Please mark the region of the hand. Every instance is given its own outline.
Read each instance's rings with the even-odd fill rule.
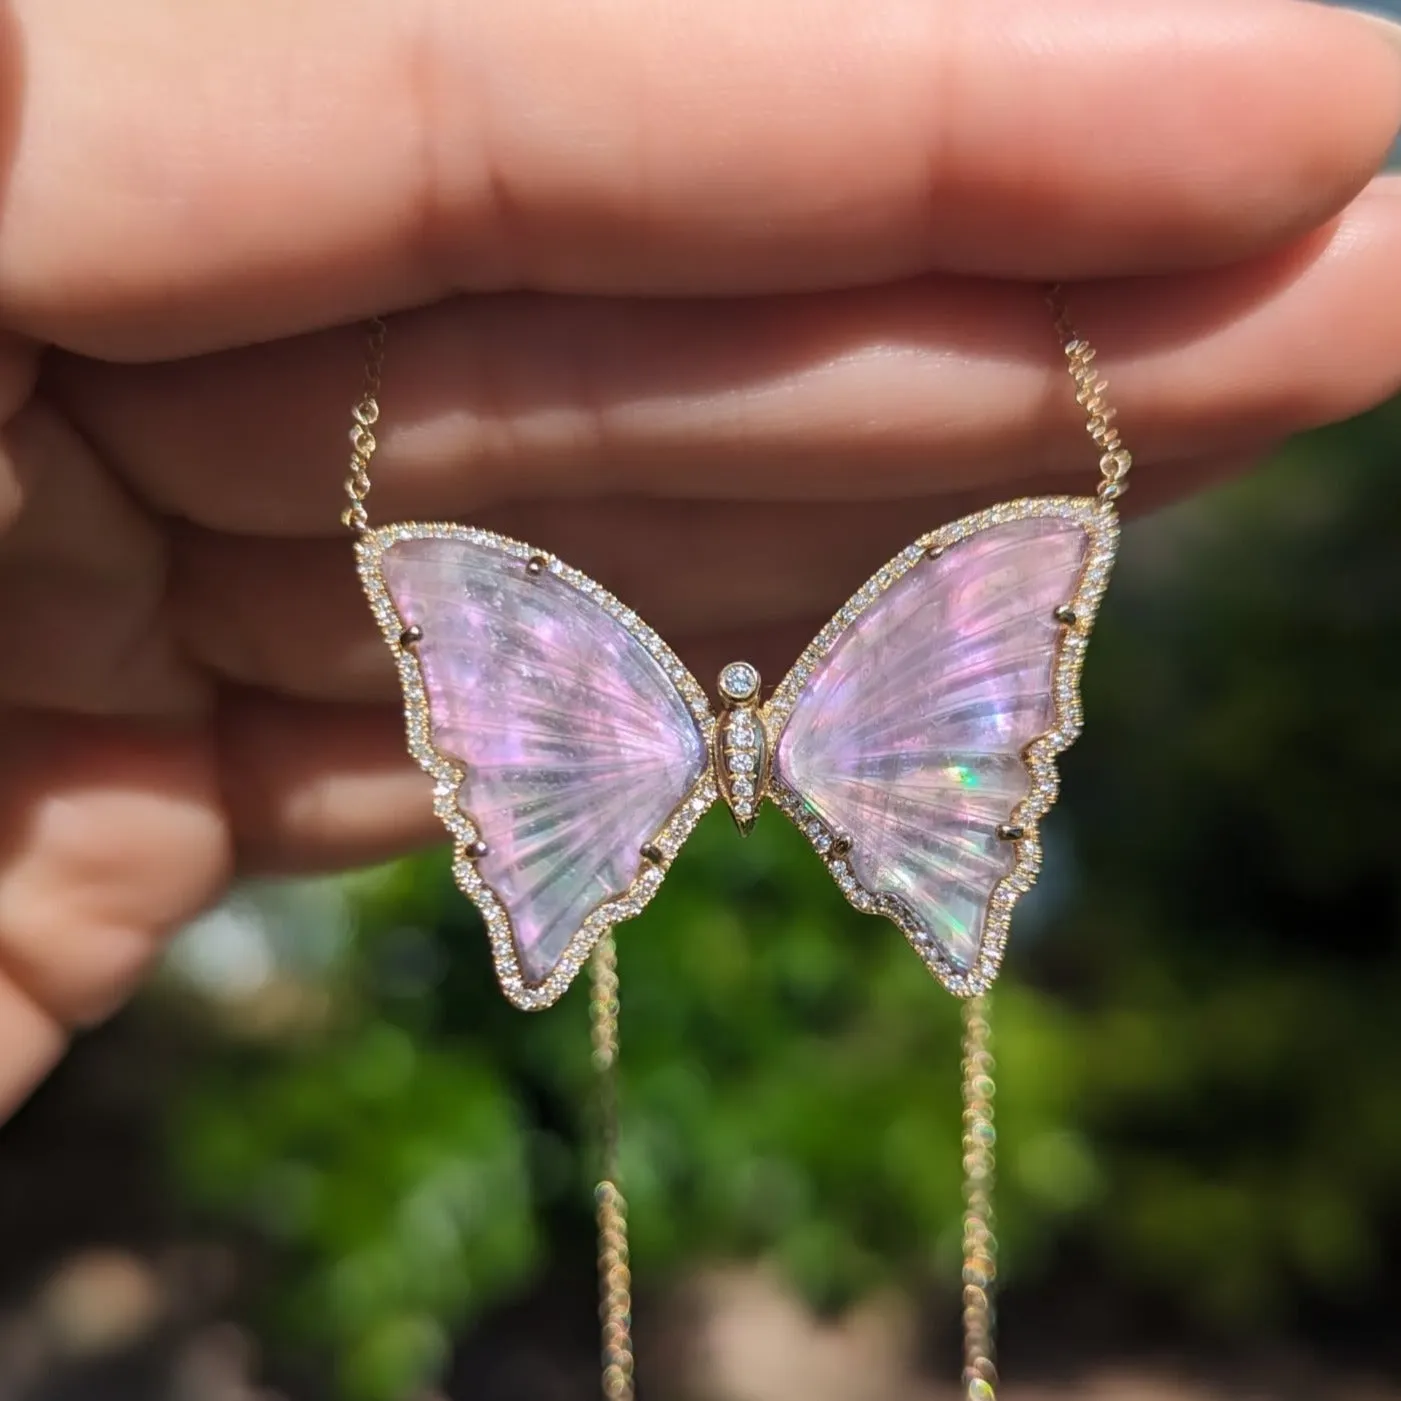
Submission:
[[[1075,315],[1099,346],[1138,466],[1131,503],[1157,502],[1216,480],[1289,432],[1364,409],[1401,384],[1401,187],[1372,177],[1401,120],[1401,47],[1378,22],[1285,0],[963,0],[433,3],[429,0],[14,0],[0,31],[7,98],[0,256],[0,528],[0,1108],[12,1108],[59,1055],[69,1031],[111,1012],[174,929],[219,895],[236,871],[328,869],[385,857],[438,837],[422,776],[404,756],[395,678],[355,582],[338,499],[364,344],[355,318],[391,312],[373,519],[471,517],[556,550],[630,599],[705,674],[741,652],[779,672],[845,593],[912,536],[978,502],[1045,489],[1089,490],[1096,470],[1035,283],[1068,278]]]

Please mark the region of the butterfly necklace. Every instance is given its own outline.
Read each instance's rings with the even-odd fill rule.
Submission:
[[[1031,887],[1042,860],[1038,825],[1057,797],[1056,758],[1080,732],[1080,666],[1118,544],[1117,509],[1132,459],[1121,443],[1090,346],[1071,327],[1059,287],[1047,299],[1098,456],[1101,482],[1094,496],[1019,498],[934,529],[880,568],[823,628],[767,699],[751,664],[731,662],[718,676],[718,709],[669,646],[627,605],[549,552],[486,530],[442,522],[370,526],[366,509],[387,327],[371,321],[363,393],[354,407],[344,523],[356,533],[358,571],[403,683],[409,752],[434,780],[433,807],[454,841],[454,878],[484,918],[502,991],[519,1009],[542,1009],[556,1002],[587,963],[592,977],[591,1024],[602,1111],[597,1213],[604,1398],[632,1401],[634,1388],[626,1202],[618,1183],[616,1083],[619,1005],[614,926],[641,913],[702,815],[719,800],[746,834],[767,797],[799,827],[850,903],[894,922],[936,979],[963,1001],[963,1394],[967,1401],[994,1401],[992,1289],[995,1278],[993,1072],[986,991],[999,971],[1015,901]]]

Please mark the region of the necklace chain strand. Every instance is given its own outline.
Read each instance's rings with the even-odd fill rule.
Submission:
[[[1076,391],[1076,399],[1087,415],[1086,430],[1101,452],[1099,463],[1102,479],[1098,492],[1100,499],[1111,502],[1118,499],[1127,489],[1127,477],[1133,462],[1131,454],[1123,447],[1119,431],[1113,424],[1117,414],[1105,397],[1109,382],[1098,375],[1095,349],[1076,330],[1070,319],[1062,285],[1056,284],[1049,288],[1046,297]]]
[[[969,998],[963,1006],[962,1085],[963,1115],[963,1395],[966,1401],[995,1401],[998,1381],[994,1357],[994,1314],[992,1294],[998,1268],[992,1197],[995,1172],[994,1076],[988,996]],[[619,1186],[617,1064],[619,1044],[619,1000],[615,942],[610,934],[599,943],[591,960],[591,1021],[593,1060],[599,1076],[599,1180],[595,1190],[601,1330],[602,1394],[604,1401],[635,1401],[631,1275],[626,1200]],[[1099,498],[1110,503],[1122,496],[1132,464],[1106,397],[1108,382],[1098,375],[1095,349],[1079,335],[1069,317],[1061,285],[1049,288],[1046,298],[1091,439],[1101,452]],[[370,467],[378,445],[373,426],[378,422],[387,325],[378,315],[368,321],[362,391],[351,411],[351,453],[344,489],[348,503],[342,514],[343,525],[359,534],[369,528],[366,501],[371,489]]]
[[[352,448],[349,468],[344,487],[349,503],[342,514],[343,525],[360,533],[369,528],[365,501],[371,489],[369,468],[378,444],[372,429],[380,417],[379,397],[387,331],[386,321],[377,316],[368,321],[362,392],[352,410],[352,425],[349,435]]]
[[[593,1061],[599,1077],[599,1179],[595,1190],[601,1335],[602,1394],[606,1401],[633,1401],[635,1393],[632,1330],[632,1297],[626,1200],[619,1186],[618,1141],[619,1130],[617,1061],[619,1046],[619,989],[615,941],[611,934],[601,940],[592,957],[591,1022]]]
[[[984,995],[966,1000],[963,1006],[963,1057],[962,1061],[964,1214],[963,1219],[962,1319],[964,1344],[963,1393],[966,1401],[994,1401],[997,1378],[994,1353],[994,1314],[992,1292],[997,1272],[997,1248],[992,1200],[995,1172],[994,1077],[988,997]]]

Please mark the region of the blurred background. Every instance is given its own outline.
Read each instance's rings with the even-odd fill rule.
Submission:
[[[1130,527],[1086,667],[1087,733],[1063,761],[1064,797],[1047,824],[1048,872],[1020,909],[997,999],[1002,1356],[1007,1401],[1401,1401],[1401,867],[1395,834],[1401,763],[1401,400],[1369,416],[1300,441],[1253,478]],[[514,1013],[496,991],[480,929],[439,854],[344,880],[248,887],[189,931],[140,1002],[89,1038],[0,1135],[0,1401],[574,1401],[598,1394],[589,1159],[590,1085],[584,987],[545,1017]],[[770,807],[747,843],[712,812],[644,917],[621,928],[625,1181],[632,1203],[642,1389],[653,1401],[951,1401],[958,1369],[959,1169],[958,1014],[891,927],[852,912],[784,819]]]
[[[1297,443],[1260,475],[1130,527],[1086,669],[1087,734],[1064,760],[1065,797],[1048,822],[1048,875],[1020,908],[997,1007],[1007,1399],[1401,1398],[1401,1016],[1401,875],[1394,818],[1401,785],[1401,404]],[[0,1396],[35,1401],[393,1400],[436,1395],[485,1401],[571,1401],[597,1394],[588,1182],[589,1068],[583,987],[543,1017],[514,1013],[496,991],[480,928],[439,855],[340,881],[248,888],[189,932],[141,1002],[84,1043],[0,1136]],[[957,1012],[891,927],[851,911],[783,817],[770,808],[747,843],[712,812],[644,918],[621,928],[627,1182],[633,1203],[641,1365],[655,1401],[938,1401],[957,1372],[958,1164]]]

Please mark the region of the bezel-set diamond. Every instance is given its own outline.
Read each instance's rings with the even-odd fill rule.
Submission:
[[[760,675],[753,665],[744,661],[736,661],[725,666],[720,673],[717,688],[723,700],[732,703],[741,703],[753,700],[757,697],[760,685]]]

